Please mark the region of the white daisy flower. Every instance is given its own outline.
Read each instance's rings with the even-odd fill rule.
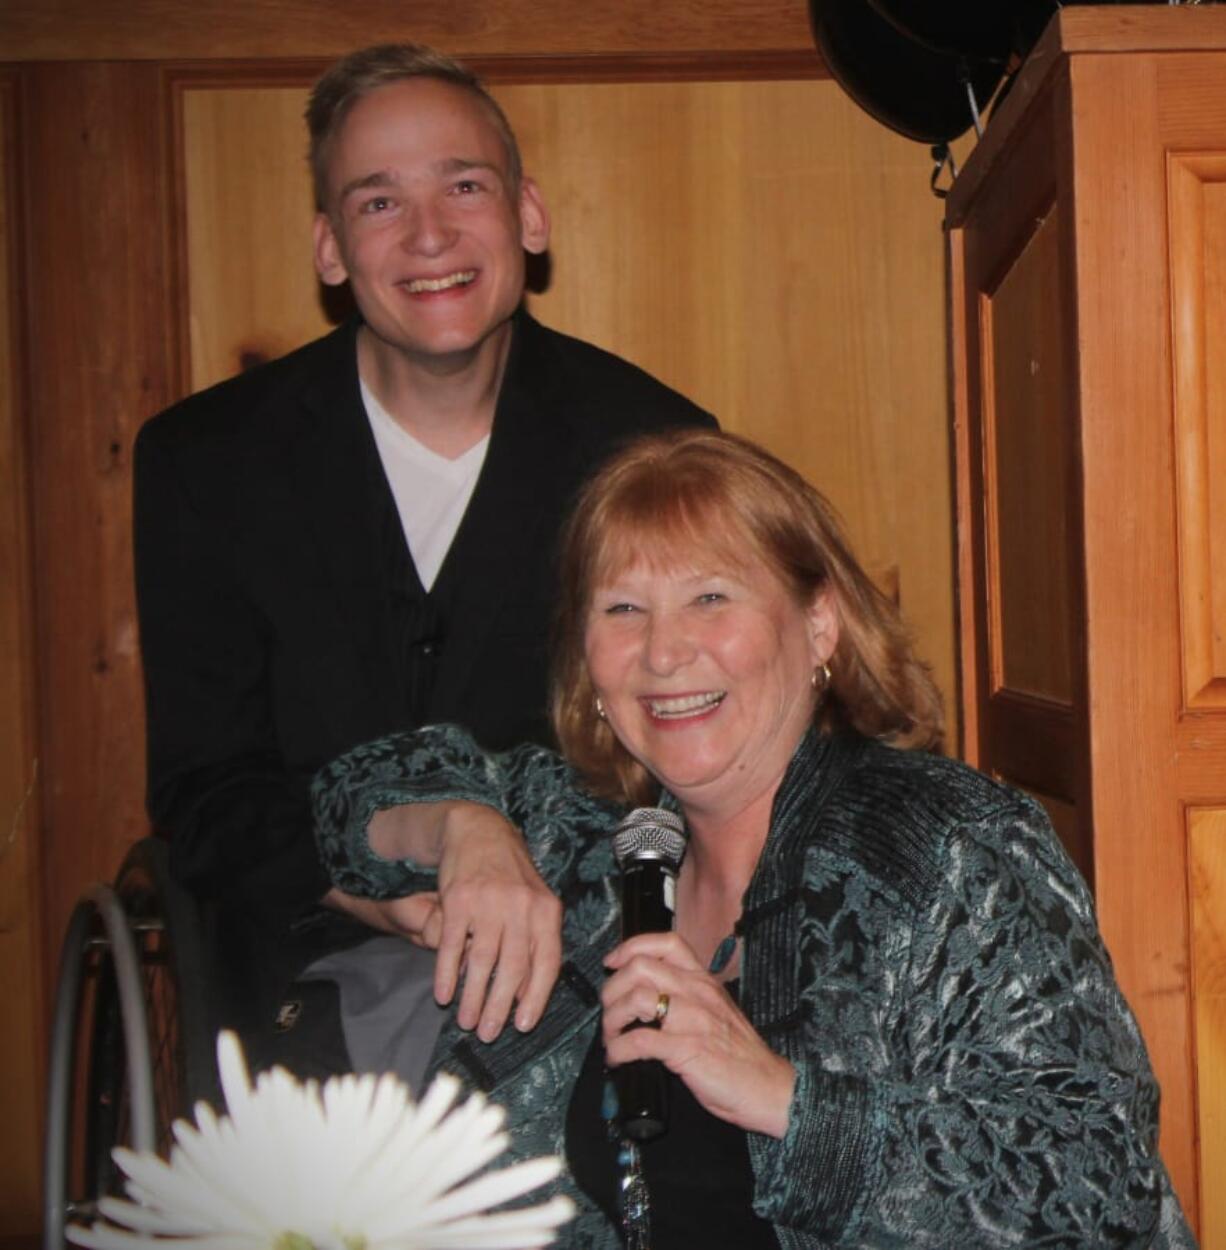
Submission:
[[[67,1239],[92,1250],[266,1250],[508,1250],[546,1246],[575,1209],[569,1199],[559,1196],[539,1206],[489,1214],[488,1209],[534,1190],[559,1174],[562,1162],[555,1157],[538,1158],[472,1178],[507,1147],[503,1110],[476,1093],[456,1107],[460,1084],[453,1076],[439,1075],[418,1104],[396,1076],[346,1076],[302,1084],[281,1067],[260,1075],[253,1089],[240,1045],[234,1033],[224,1032],[218,1038],[219,1072],[229,1114],[220,1118],[203,1102],[196,1104],[196,1126],[177,1120],[169,1162],[120,1147],[113,1155],[127,1177],[127,1199],[102,1198],[97,1207],[106,1222],[68,1227]]]

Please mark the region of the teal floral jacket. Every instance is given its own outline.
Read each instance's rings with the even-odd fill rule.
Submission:
[[[956,762],[847,735],[811,734],[800,744],[775,800],[769,837],[743,902],[741,1007],[772,1048],[794,1062],[798,1075],[784,1139],[748,1133],[757,1212],[774,1224],[782,1247],[1187,1247],[1195,1245],[1158,1154],[1158,1092],[1136,1024],[1115,982],[1086,887],[1032,800]],[[360,896],[388,898],[431,887],[433,871],[373,854],[365,830],[377,809],[408,802],[466,798],[497,808],[521,828],[545,879],[565,903],[565,965],[544,1019],[530,1035],[507,1033],[491,1046],[446,1026],[432,1062],[507,1106],[514,1156],[562,1153],[569,1093],[598,1024],[602,958],[619,940],[616,873],[607,836],[621,812],[589,796],[565,762],[538,746],[487,756],[459,729],[443,727],[394,736],[354,750],[320,773],[313,789],[319,846],[336,886]],[[604,1250],[619,1239],[598,1211],[564,1178],[581,1211],[560,1244]]]

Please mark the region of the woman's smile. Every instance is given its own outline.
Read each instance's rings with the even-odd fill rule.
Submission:
[[[715,711],[726,697],[727,691],[718,690],[704,693],[663,696],[645,696],[641,700],[655,719],[666,721],[690,721],[709,715]]]

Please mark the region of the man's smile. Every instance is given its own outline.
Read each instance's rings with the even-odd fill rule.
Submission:
[[[471,269],[456,272],[436,278],[415,278],[403,284],[410,294],[435,293],[458,287],[467,286],[477,278],[477,270]]]

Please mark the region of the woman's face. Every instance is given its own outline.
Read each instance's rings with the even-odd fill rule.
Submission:
[[[637,563],[595,589],[585,631],[585,654],[590,676],[619,742],[687,807],[733,816],[777,786],[795,748],[814,715],[813,671],[830,657],[837,640],[837,619],[828,593],[821,593],[813,604],[803,608],[769,570],[715,567]]]

